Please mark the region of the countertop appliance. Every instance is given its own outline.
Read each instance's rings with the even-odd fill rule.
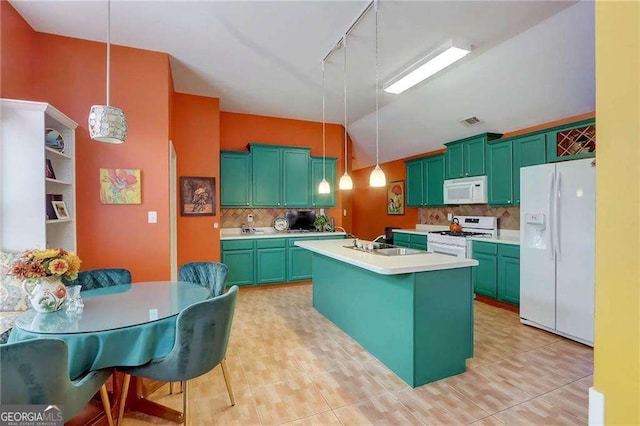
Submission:
[[[471,258],[471,241],[467,237],[480,236],[486,236],[497,237],[497,218],[488,216],[455,216],[462,227],[462,232],[438,231],[428,233],[427,238],[427,252],[438,253],[453,256]]]
[[[593,346],[594,326],[595,186],[595,166],[592,159],[586,159],[521,168],[521,208],[520,311],[521,322],[552,332],[589,345]]]
[[[462,178],[449,180],[445,180],[443,185],[444,197],[444,204],[487,204],[487,176],[478,176],[476,177]]]
[[[314,224],[316,217],[316,213],[313,211],[298,210],[300,211],[286,211],[286,219],[288,223],[288,231],[311,231],[315,230]]]

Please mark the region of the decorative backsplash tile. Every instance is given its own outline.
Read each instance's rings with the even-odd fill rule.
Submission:
[[[221,228],[240,228],[243,223],[248,225],[247,218],[247,214],[253,214],[254,218],[253,227],[269,227],[273,226],[275,219],[279,217],[285,217],[287,211],[292,209],[262,208],[234,208],[232,209],[221,209]],[[319,214],[319,209],[302,209],[305,210],[312,210]]]
[[[467,216],[494,216],[498,218],[498,229],[505,229],[516,230],[520,229],[520,207],[497,207],[486,205],[463,205],[459,206],[418,208],[418,212],[419,224],[448,225],[447,214],[451,212],[454,216],[458,215]]]

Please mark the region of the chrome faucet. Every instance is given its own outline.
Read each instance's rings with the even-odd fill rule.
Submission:
[[[378,241],[378,239],[385,238],[387,237],[383,234],[381,235],[380,235],[373,239],[372,242],[374,242],[374,243]]]

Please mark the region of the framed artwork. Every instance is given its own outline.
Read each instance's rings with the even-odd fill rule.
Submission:
[[[56,179],[56,178],[52,164],[50,159],[45,159],[45,177],[48,178],[52,179]]]
[[[70,216],[64,201],[52,201],[52,203],[54,210],[57,219],[70,219]]]
[[[216,207],[215,200],[215,177],[196,177],[182,176],[180,179],[180,195],[181,215],[186,216],[215,216]]]
[[[387,215],[403,215],[405,208],[405,191],[404,180],[390,182],[387,186]]]
[[[141,204],[141,171],[138,169],[106,169],[100,168],[100,183],[101,187],[100,194],[100,199],[102,204]]]

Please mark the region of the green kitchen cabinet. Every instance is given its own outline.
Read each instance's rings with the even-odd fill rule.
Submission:
[[[221,207],[246,207],[251,206],[251,155],[249,152],[229,151],[222,151],[220,155],[220,176],[221,198]]]
[[[309,149],[292,148],[282,149],[283,189],[283,205],[286,207],[308,207],[311,201],[309,189],[310,175],[310,162]]]
[[[410,207],[437,206],[443,206],[443,186],[445,175],[445,154],[439,154],[417,159],[406,161],[407,198],[406,204]]]
[[[451,179],[475,176],[480,176],[485,174],[485,149],[487,142],[501,137],[501,134],[487,133],[455,141],[446,144],[447,150],[445,155],[446,165],[446,179]]]
[[[287,277],[287,281],[292,281],[307,280],[311,279],[312,269],[312,257],[313,252],[299,247],[289,247],[288,250]]]
[[[488,204],[504,206],[520,206],[520,168],[545,163],[545,137],[544,133],[540,133],[501,140],[487,146]]]
[[[520,206],[520,168],[530,166],[542,164],[546,163],[546,138],[544,134],[536,134],[517,138],[512,140],[513,148],[513,195],[514,205]]]
[[[394,242],[393,245],[401,247],[411,248],[410,234],[406,233],[398,232],[393,232],[393,238]]]
[[[286,268],[286,246],[287,240],[284,238],[271,238],[267,239],[256,239],[256,284],[279,283],[287,281]]]
[[[513,183],[514,167],[512,157],[513,146],[511,142],[503,142],[491,145],[488,145],[486,149],[487,155],[488,205],[512,205],[514,200],[513,193]]]
[[[228,267],[227,286],[236,285],[242,286],[245,285],[253,285],[255,282],[254,258],[255,252],[254,240],[231,240],[227,241],[222,241],[222,262]]]
[[[252,194],[253,206],[262,207],[276,207],[282,205],[282,148],[275,146],[251,145],[252,187]]]
[[[311,194],[311,205],[314,207],[335,207],[337,190],[336,183],[336,170],[337,158],[331,157],[332,158],[326,157],[324,168],[324,175],[330,186],[330,194],[318,194],[318,187],[323,178],[323,161],[322,157],[311,157],[311,187],[309,190]]]
[[[504,244],[498,244],[498,263],[497,286],[497,296],[499,300],[515,304],[519,304],[520,288],[520,251],[519,246],[508,245]]]
[[[427,249],[427,235],[409,234],[410,243],[409,248],[411,248],[426,251]]]
[[[596,133],[595,118],[593,118],[547,129],[545,135],[546,139],[547,161],[550,162],[562,161],[595,156],[596,144]]]
[[[473,257],[480,263],[473,273],[474,289],[476,293],[502,301],[517,305],[519,304],[520,286],[520,247],[517,245],[473,241],[472,245]]]

